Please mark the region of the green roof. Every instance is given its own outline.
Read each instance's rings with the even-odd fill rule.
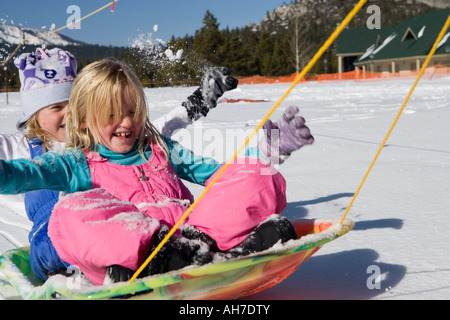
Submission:
[[[342,32],[337,41],[337,55],[343,55],[347,54],[362,55],[355,63],[371,59],[376,60],[399,58],[428,55],[438,35],[450,14],[450,9],[444,9],[423,14],[406,20],[396,26],[387,26],[380,29],[357,28],[347,29]],[[450,32],[447,32],[443,41],[437,50],[435,54],[447,54],[446,49],[450,51]]]

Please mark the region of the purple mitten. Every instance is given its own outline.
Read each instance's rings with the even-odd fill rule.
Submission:
[[[305,124],[305,118],[296,115],[299,111],[298,107],[292,106],[286,110],[281,119],[274,122],[269,119],[263,126],[266,133],[264,137],[259,142],[258,146],[261,153],[265,157],[273,164],[282,164],[292,152],[297,150],[306,145],[314,143],[314,138],[311,134],[310,129]]]

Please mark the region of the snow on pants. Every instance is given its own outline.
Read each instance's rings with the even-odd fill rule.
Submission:
[[[118,199],[102,189],[95,189],[90,191],[74,193],[66,196],[56,205],[50,220],[49,234],[58,253],[63,260],[78,267],[96,285],[102,285],[109,265],[120,265],[136,271],[146,258],[153,243],[153,236],[160,228],[160,222],[137,208],[138,205]],[[214,239],[221,250],[227,250],[241,243],[257,225],[274,213],[280,213],[286,206],[285,190],[287,185],[280,173],[266,174],[267,167],[259,163],[253,164],[234,164],[230,166],[199,203],[188,218],[186,224],[194,226]],[[214,179],[214,175],[206,182],[207,186]]]
[[[215,240],[219,249],[226,251],[241,243],[259,224],[273,214],[280,214],[286,208],[286,182],[282,175],[273,168],[251,159],[247,158],[245,164],[238,164],[245,159],[238,159],[236,164],[231,164],[198,204],[189,217],[187,224],[195,227]],[[208,186],[222,168],[219,168],[213,176],[209,178],[204,186]]]
[[[158,220],[150,218],[138,210],[132,203],[123,201],[113,196],[103,189],[94,189],[89,191],[70,194],[62,198],[56,205],[50,219],[48,233],[60,257],[65,261],[80,268],[83,274],[87,277],[96,285],[102,285],[105,278],[107,267],[114,265],[120,265],[135,271],[145,259],[152,244],[152,236],[161,228]]]

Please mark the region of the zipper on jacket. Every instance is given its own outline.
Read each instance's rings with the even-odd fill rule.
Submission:
[[[139,180],[143,181],[147,181],[149,178],[146,176],[145,176],[144,172],[141,167],[137,166],[137,168],[139,171],[141,175],[139,178]]]

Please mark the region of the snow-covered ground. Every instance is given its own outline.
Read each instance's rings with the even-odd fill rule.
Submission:
[[[450,238],[450,216],[447,211],[450,206],[450,78],[433,79],[423,78],[418,86],[348,215],[355,223],[355,228],[344,236],[326,245],[281,284],[247,299],[446,299],[450,297],[450,259],[447,249]],[[415,79],[401,79],[370,82],[304,83],[298,85],[281,105],[272,118],[278,118],[289,105],[298,105],[316,139],[315,144],[296,152],[280,168],[288,183],[288,206],[284,214],[290,218],[341,218],[344,213],[412,85]],[[264,99],[268,102],[221,104],[206,117],[180,135],[184,143],[196,151],[202,150],[222,160],[231,155],[227,148],[239,148],[240,142],[234,143],[234,137],[239,133],[250,132],[288,88],[289,84],[244,86],[225,94],[227,98]],[[0,252],[27,244],[28,231],[31,226],[24,211],[21,196],[0,196]],[[195,88],[160,88],[146,90],[151,109],[150,114],[154,119],[180,104]],[[0,133],[15,133],[15,124],[21,115],[19,93],[9,94],[9,105],[5,105],[5,93],[0,93]],[[197,186],[188,185],[197,196],[202,190]]]

